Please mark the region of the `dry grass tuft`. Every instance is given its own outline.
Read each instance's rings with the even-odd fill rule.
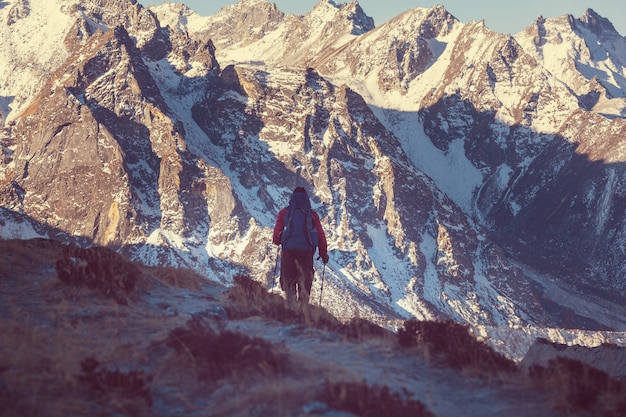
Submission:
[[[105,247],[93,247],[85,249],[73,246],[64,246],[61,257],[54,263],[58,278],[63,282],[69,285],[78,287],[83,286],[95,290],[104,295],[112,298],[120,304],[124,305],[128,304],[127,297],[135,294],[138,281],[142,275],[139,267],[114,251]]]
[[[234,277],[233,285],[225,294],[227,304],[225,307],[231,319],[240,319],[255,316],[262,316],[277,320],[283,323],[293,323],[301,321],[301,317],[295,310],[288,308],[284,299],[278,295],[269,293],[260,283],[246,276],[239,275]]]
[[[143,399],[148,407],[152,407],[152,398],[150,390],[146,384],[151,378],[145,376],[143,372],[136,371],[124,372],[117,370],[112,371],[107,369],[98,361],[92,357],[81,360],[81,374],[77,376],[78,381],[85,384],[99,401],[105,404],[118,403],[134,405],[137,399]]]
[[[167,345],[175,349],[179,355],[191,359],[196,366],[200,366],[199,379],[218,380],[245,372],[248,376],[252,371],[263,375],[282,374],[289,368],[289,361],[287,355],[263,339],[225,330],[221,331],[213,330],[209,325],[205,324],[199,316],[194,316],[185,327],[180,327],[171,331],[167,340]]]
[[[537,384],[551,394],[555,409],[563,411],[567,413],[592,412],[595,417],[621,417],[626,416],[626,388],[623,383],[611,377],[602,371],[573,359],[559,357],[548,362],[548,367],[534,366],[529,369],[529,375]]]
[[[450,321],[439,322],[435,321],[419,321],[415,319],[406,321],[398,331],[397,336],[399,344],[404,347],[418,346],[424,349],[425,354],[434,356],[453,368],[474,370],[474,371],[495,373],[502,372],[513,372],[517,370],[515,363],[497,352],[485,343],[479,341],[469,333],[468,328],[461,324]]]
[[[147,266],[143,268],[145,273],[153,276],[158,279],[158,281],[168,286],[188,289],[196,291],[201,291],[203,284],[207,284],[207,278],[190,269],[169,267],[165,266]]]
[[[417,417],[434,417],[434,415],[427,410],[424,404],[419,401],[409,399],[397,393],[392,392],[387,386],[379,387],[377,386],[371,387],[364,383],[343,382],[332,384],[327,382],[325,387],[320,395],[319,400],[325,402],[332,409],[349,412],[362,417],[376,417],[380,416],[393,417],[404,417],[408,416]]]
[[[24,274],[35,271],[43,265],[47,264],[58,258],[63,249],[63,245],[57,241],[45,239],[17,240],[19,239],[5,240],[0,239],[0,277],[9,277],[16,271],[20,271]]]
[[[283,323],[293,323],[302,324],[319,329],[337,333],[351,339],[358,340],[369,338],[392,338],[391,332],[367,320],[359,318],[353,318],[347,323],[343,323],[322,307],[314,305],[299,305],[290,308],[284,299],[279,295],[269,293],[262,284],[246,276],[241,275],[234,277],[234,285],[226,293],[228,303],[227,310],[231,319],[240,319],[253,316],[261,316],[279,321]]]
[[[351,319],[348,323],[342,324],[340,329],[340,333],[346,336],[350,339],[356,340],[375,339],[391,339],[394,337],[394,333],[366,319],[356,317]]]

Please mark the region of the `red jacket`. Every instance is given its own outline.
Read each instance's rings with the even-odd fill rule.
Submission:
[[[318,214],[311,208],[312,222],[313,226],[316,228],[318,236],[318,249],[320,257],[324,258],[327,257],[327,242],[325,234]],[[273,234],[273,242],[276,246],[281,244],[281,236],[284,229],[284,218],[288,208],[283,208],[278,214]]]

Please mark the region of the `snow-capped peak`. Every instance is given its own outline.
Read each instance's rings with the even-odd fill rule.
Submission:
[[[568,85],[580,98],[586,109],[594,109],[599,113],[612,117],[626,114],[626,39],[618,34],[611,23],[591,9],[587,10],[579,20],[570,15],[547,19],[539,17],[533,25],[516,35],[515,38],[526,52],[530,54],[556,77]]]
[[[619,34],[610,20],[601,16],[592,9],[588,8],[579,20],[581,22],[585,24],[588,29],[601,38],[609,38]]]
[[[310,12],[305,15],[311,25],[317,25],[323,22],[326,24],[337,20],[340,25],[342,21],[346,21],[350,22],[352,26],[351,34],[355,35],[359,35],[373,29],[375,25],[373,19],[367,16],[357,1],[342,4],[338,4],[332,0],[320,0]]]
[[[168,27],[179,32],[186,33],[195,33],[200,32],[206,29],[207,21],[212,18],[206,16],[202,16],[197,13],[184,4],[165,2],[159,5],[151,6],[150,10],[156,14],[162,27]],[[261,2],[265,2],[265,0],[255,0]],[[219,16],[220,11],[215,16]]]

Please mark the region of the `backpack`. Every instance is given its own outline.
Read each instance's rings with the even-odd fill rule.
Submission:
[[[314,252],[318,244],[318,236],[317,231],[312,222],[311,205],[307,194],[302,192],[293,193],[285,215],[285,227],[282,234],[281,240],[281,244],[283,251],[294,253],[309,253]]]

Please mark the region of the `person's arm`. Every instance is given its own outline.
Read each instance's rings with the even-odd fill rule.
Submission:
[[[284,219],[286,211],[286,207],[279,212],[274,229],[273,234],[273,242],[276,246],[281,244],[281,240],[282,234],[284,227]]]

